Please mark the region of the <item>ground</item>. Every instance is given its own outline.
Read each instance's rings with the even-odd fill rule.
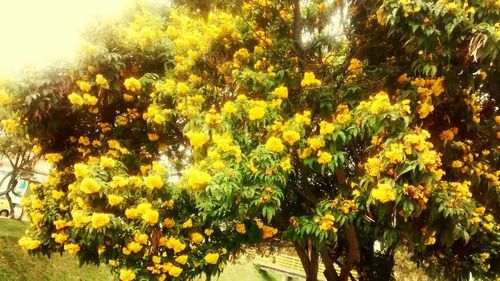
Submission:
[[[29,281],[33,280],[42,281],[100,281],[115,280],[107,267],[103,266],[98,267],[86,265],[79,267],[77,260],[72,256],[65,254],[63,256],[55,255],[51,258],[30,256],[17,245],[17,241],[22,235],[28,226],[28,222],[23,222],[6,219],[0,219],[0,280],[5,281]],[[251,261],[245,260],[234,264],[229,264],[219,278],[215,278],[212,280],[225,281],[254,281],[258,280],[265,281],[281,280],[278,276],[261,274]],[[206,279],[200,278],[199,281]]]

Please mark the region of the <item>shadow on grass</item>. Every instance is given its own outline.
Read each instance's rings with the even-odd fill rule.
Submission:
[[[277,281],[276,277],[270,274],[266,271],[265,270],[261,270],[259,266],[258,265],[254,265],[255,268],[261,278],[261,280],[266,281]]]

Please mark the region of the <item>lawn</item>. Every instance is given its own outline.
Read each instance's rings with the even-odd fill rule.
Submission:
[[[74,257],[66,254],[62,256],[54,255],[50,260],[45,257],[38,257],[30,256],[18,247],[17,242],[28,226],[28,223],[5,219],[0,219],[0,280],[5,281],[29,281],[33,280],[40,281],[101,281],[114,280],[108,268],[104,266],[98,267],[86,265],[79,268],[78,262]],[[262,275],[255,267],[251,261],[244,260],[239,263],[229,264],[219,278],[211,279],[221,281],[232,281],[236,280],[241,281],[265,281],[282,280],[276,276],[268,275]],[[206,279],[200,277],[200,281]]]

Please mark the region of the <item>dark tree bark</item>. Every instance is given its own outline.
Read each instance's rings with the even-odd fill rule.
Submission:
[[[295,242],[295,249],[300,259],[306,274],[306,281],[317,281],[318,269],[318,262],[319,254],[315,248],[310,244],[304,247]]]
[[[323,263],[325,266],[325,270],[323,273],[327,281],[338,281],[339,277],[335,269],[334,264],[334,259],[332,259],[328,251],[328,247],[324,247],[320,252]]]
[[[360,252],[359,245],[354,226],[352,223],[347,223],[345,230],[346,239],[348,244],[348,251],[347,256],[341,268],[340,281],[347,281],[349,278],[351,269],[352,269],[359,263],[360,259]]]

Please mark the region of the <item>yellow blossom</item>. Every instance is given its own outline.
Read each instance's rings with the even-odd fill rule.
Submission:
[[[288,88],[284,86],[280,86],[276,88],[275,89],[273,92],[274,96],[279,98],[284,99],[288,98]]]
[[[210,264],[216,264],[218,263],[219,255],[218,253],[208,253],[204,258],[207,263]]]
[[[147,223],[151,225],[153,225],[157,223],[158,221],[159,215],[158,211],[150,209],[148,210],[146,210],[142,216],[142,219]]]
[[[306,72],[305,71],[303,80],[301,81],[301,85],[302,87],[315,86],[317,87],[321,85],[321,81],[317,79],[316,78],[314,73],[312,72]]]
[[[148,139],[153,142],[157,141],[159,139],[159,135],[155,133],[148,133],[147,136],[148,134]]]
[[[158,175],[150,175],[145,178],[144,182],[147,187],[151,189],[159,189],[163,186],[163,182],[162,178]]]
[[[366,164],[365,163],[365,168],[367,172],[370,176],[377,177],[378,177],[380,173],[383,169],[383,164],[379,159],[374,157],[375,158],[368,158]]]
[[[18,245],[23,249],[27,251],[30,250],[34,250],[40,247],[41,243],[41,241],[27,237],[23,237],[18,241]]]
[[[376,188],[372,189],[371,193],[371,197],[376,200],[382,203],[385,203],[396,200],[396,191],[394,188],[387,184],[383,183],[379,183]]]
[[[308,138],[307,142],[311,149],[315,151],[323,147],[324,147],[325,143],[324,140],[318,137],[310,137],[312,138]]]
[[[186,135],[189,139],[190,140],[190,144],[195,148],[200,148],[210,140],[210,136],[202,132],[198,132],[190,131],[186,133]]]
[[[84,104],[84,99],[78,94],[74,92],[69,95],[68,94],[68,98],[71,104],[80,106]]]
[[[141,88],[141,82],[137,79],[132,77],[130,78],[129,78],[124,81],[124,85],[126,89],[132,92],[136,92],[140,90]]]
[[[109,89],[109,84],[107,80],[103,75],[99,74],[97,74],[95,80],[96,84],[100,86],[105,89]]]
[[[332,159],[332,155],[328,152],[324,151],[318,151],[317,154],[317,160],[319,164],[326,164],[330,163]]]
[[[201,244],[204,238],[203,235],[197,232],[193,232],[195,233],[192,233],[190,237],[192,242],[196,244]]]
[[[8,95],[9,94],[3,91],[0,91],[0,106],[3,106],[10,103],[11,101],[10,96]]]
[[[88,166],[86,164],[80,163],[78,163],[74,165],[74,173],[77,178],[78,179],[83,178],[87,176],[89,172]]]
[[[284,141],[291,145],[292,145],[299,140],[300,140],[300,135],[298,132],[290,130],[286,130],[288,131],[284,131],[282,136]]]
[[[185,265],[187,263],[188,259],[188,255],[182,255],[177,257],[176,256],[175,261],[178,263],[182,265]]]
[[[72,243],[64,245],[64,250],[69,253],[71,254],[75,254],[80,251],[80,247],[79,245],[74,243]]]
[[[207,173],[203,171],[202,171],[195,167],[191,167],[188,171],[187,173],[188,181],[188,185],[196,189],[198,189],[203,188],[207,186],[211,179],[211,176]]]
[[[115,206],[119,205],[123,202],[124,198],[122,196],[114,195],[110,194],[112,195],[108,195],[108,202],[110,206]]]
[[[282,153],[285,148],[280,139],[276,137],[270,137],[267,141],[265,147],[267,150],[278,153]]]
[[[80,190],[85,193],[88,194],[90,194],[98,192],[101,190],[101,186],[97,181],[92,178],[91,178],[85,177],[80,184]]]
[[[111,220],[109,215],[104,213],[94,213],[91,218],[91,224],[94,229],[104,228],[109,224],[110,220]]]
[[[113,159],[106,156],[102,156],[100,160],[100,167],[103,169],[111,169],[115,167],[116,163],[117,162]]]
[[[120,273],[119,277],[120,281],[131,281],[135,280],[136,275],[135,274],[132,270],[128,269],[120,269]]]
[[[266,112],[266,108],[261,106],[256,106],[249,109],[249,120],[252,121],[258,120],[264,117]]]
[[[237,224],[235,229],[236,231],[237,232],[241,234],[245,234],[246,233],[246,229],[245,224],[241,223],[240,223],[238,224]]]

